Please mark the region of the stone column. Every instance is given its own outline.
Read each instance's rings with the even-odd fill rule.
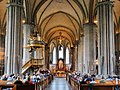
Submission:
[[[49,48],[47,44],[45,46],[45,68],[49,69]]]
[[[95,73],[96,69],[95,70],[96,66],[95,64],[96,56],[96,24],[92,23],[88,23],[84,24],[84,64],[83,62],[85,70],[83,71],[86,73],[90,73],[91,74]]]
[[[30,55],[29,51],[27,47],[28,40],[30,39],[30,33],[32,29],[33,31],[33,25],[28,24],[24,24],[23,27],[23,66],[29,59],[30,61]]]
[[[45,58],[46,60],[45,53],[45,45],[42,49],[42,53],[43,61],[42,62],[44,66],[45,64]]]
[[[64,46],[63,52],[64,64],[65,65],[66,65],[66,47]],[[67,66],[65,66],[65,67],[66,67]]]
[[[4,67],[4,59],[5,49],[5,45],[4,47],[5,43],[5,35],[3,33],[2,35],[0,31],[0,69],[1,67],[0,75],[3,75]],[[2,29],[1,30],[2,32]]]
[[[52,64],[53,60],[53,52],[50,52],[50,64]]]
[[[115,35],[115,49],[116,53],[120,52],[120,27],[118,31]]]
[[[76,46],[75,44],[74,51],[75,49],[74,55],[75,67],[75,71],[78,71],[78,66],[79,68],[78,63],[78,41],[76,41]]]
[[[80,39],[80,41],[78,45],[78,71],[82,72],[83,74],[85,67],[83,62],[84,60],[83,56],[84,54],[84,38],[83,37],[85,36],[81,36]]]
[[[117,42],[118,46],[118,50],[120,53],[120,28],[119,30],[118,37],[118,42],[117,40],[118,44]]]
[[[74,57],[75,53],[74,55],[75,51],[75,48],[73,47],[71,47],[71,52],[70,50],[71,56],[71,64],[72,64],[70,69],[73,71],[75,71],[75,55]]]
[[[113,2],[111,1],[102,1],[97,4],[98,22],[98,57],[99,63],[98,65],[99,69],[98,73],[101,74],[107,75],[108,74],[113,74],[115,71],[115,54],[114,39],[114,29],[113,14]]]
[[[22,0],[20,1],[21,0],[16,0],[12,1],[12,0],[7,4],[7,19],[6,34],[5,50],[5,70],[4,70],[5,72],[3,73],[8,74],[12,74],[10,73],[19,74],[21,72],[22,68],[21,65],[22,67],[22,46],[23,48],[22,43],[22,26],[21,28],[22,24],[21,26],[22,17],[21,16],[23,15],[22,12],[23,11]]]

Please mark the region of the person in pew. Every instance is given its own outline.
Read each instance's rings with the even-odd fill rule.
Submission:
[[[82,82],[81,80],[80,84],[87,84],[87,81],[86,83],[85,78],[82,78]]]
[[[1,78],[1,80],[5,80],[6,81],[8,77],[7,76],[5,73]]]
[[[108,76],[106,79],[106,80],[110,81],[108,80],[113,80],[113,77],[109,75]]]
[[[40,76],[41,75],[37,74],[37,82],[40,82]]]
[[[8,77],[7,82],[7,84],[14,84],[12,83],[13,81],[12,74]]]
[[[90,83],[96,83],[95,79],[93,77],[92,80]]]
[[[89,83],[93,80],[92,79],[89,75],[88,79],[87,77],[85,81],[88,83]]]
[[[32,77],[31,76],[32,82],[32,84],[35,84],[37,79],[37,77],[34,73]]]
[[[19,76],[18,75],[16,82],[15,80],[14,84],[23,84],[22,81],[21,81]]]
[[[32,81],[31,83],[30,78],[26,79],[26,80],[24,84],[32,84]]]

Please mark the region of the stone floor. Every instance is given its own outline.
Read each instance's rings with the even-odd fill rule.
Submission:
[[[44,90],[72,90],[70,85],[69,84],[66,80],[66,78],[54,78],[54,79],[51,83],[51,84],[47,86],[48,87]]]

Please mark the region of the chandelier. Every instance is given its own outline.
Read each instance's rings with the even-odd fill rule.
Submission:
[[[27,47],[33,49],[31,50],[39,48],[43,48],[45,43],[44,42],[41,38],[35,26],[34,31],[29,40],[28,39]]]

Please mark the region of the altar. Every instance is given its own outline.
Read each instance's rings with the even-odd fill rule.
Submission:
[[[56,77],[66,77],[65,67],[63,61],[64,60],[59,60],[58,62],[58,66],[56,72]]]
[[[66,77],[66,72],[64,71],[57,71],[56,73],[56,77]]]

